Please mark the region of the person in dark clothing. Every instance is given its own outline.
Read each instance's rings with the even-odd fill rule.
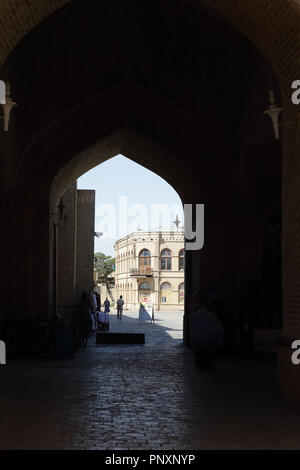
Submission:
[[[195,354],[195,364],[198,369],[210,369],[213,363],[214,351],[223,344],[224,338],[224,329],[216,314],[218,310],[218,303],[214,300],[210,300],[207,296],[203,295],[198,298],[198,308],[195,307],[190,316],[191,346]]]
[[[104,311],[105,313],[109,313],[110,311],[110,301],[106,298],[105,302],[104,303]]]
[[[122,315],[123,311],[124,301],[122,295],[121,295],[119,299],[117,301],[117,318],[118,318],[122,319]]]
[[[97,304],[97,311],[100,311],[101,310],[101,306],[100,297],[99,293],[95,291],[96,300]]]

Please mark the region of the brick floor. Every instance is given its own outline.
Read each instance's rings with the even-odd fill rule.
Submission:
[[[192,352],[182,346],[182,312],[157,312],[155,326],[148,323],[138,324],[136,312],[124,312],[122,321],[117,319],[115,313],[111,314],[111,331],[145,331],[146,345],[95,345],[95,336],[91,337],[87,348],[77,353],[73,359],[56,359],[12,360],[0,368],[0,449],[168,449],[300,449],[300,415],[279,401],[275,388],[276,369],[268,363],[237,359],[220,359],[213,371],[205,372],[195,369]]]

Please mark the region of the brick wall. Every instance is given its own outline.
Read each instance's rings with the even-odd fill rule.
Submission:
[[[93,287],[94,259],[94,225],[95,203],[95,190],[77,190],[77,229],[76,252],[76,286],[75,290],[77,302],[82,292],[92,287]]]
[[[300,121],[298,117],[299,109],[291,103],[291,84],[293,80],[300,78],[300,22],[296,7],[291,7],[293,2],[288,2],[284,0],[268,1],[254,0],[245,2],[230,0],[226,2],[222,0],[207,0],[206,3],[215,8],[232,21],[234,25],[245,33],[268,59],[276,74],[281,86],[282,105],[284,109],[283,118],[284,124],[282,128],[282,224],[283,270],[283,309],[284,313],[283,342],[278,351],[278,390],[282,397],[298,406],[300,402],[300,367],[294,366],[291,362],[291,350],[290,345],[293,339],[300,339],[300,238],[299,234],[300,212],[300,187],[299,183],[300,171]]]
[[[77,184],[75,183],[65,191],[62,197],[62,202],[65,207],[63,217],[63,219],[59,221],[58,230],[58,273],[57,312],[64,315],[71,311],[75,301],[75,285],[76,263],[75,251],[76,245],[77,204]]]
[[[10,52],[25,35],[45,18],[53,13],[54,11],[68,3],[69,0],[30,0],[25,2],[17,0],[1,0],[0,5],[0,29],[1,33],[0,48],[0,63],[2,63]]]

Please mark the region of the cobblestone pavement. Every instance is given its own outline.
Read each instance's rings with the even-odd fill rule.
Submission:
[[[51,359],[12,360],[0,368],[0,449],[164,449],[168,450],[179,449],[199,450],[204,449],[300,449],[300,414],[290,409],[277,398],[275,388],[275,369],[269,364],[250,360],[220,359],[214,370],[205,372],[195,369],[192,352],[182,345],[182,312],[156,312],[156,324],[137,324],[137,312],[124,312],[122,321],[117,319],[115,313],[111,314],[110,331],[145,331],[146,345],[95,345],[95,336],[91,336],[87,349],[77,352],[74,358],[57,360]]]

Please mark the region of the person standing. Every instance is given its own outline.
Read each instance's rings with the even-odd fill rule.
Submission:
[[[106,299],[104,302],[104,312],[101,312],[100,315],[100,323],[101,329],[105,329],[108,330],[109,328],[109,318],[110,306],[110,302],[106,297]]]
[[[105,313],[109,313],[110,311],[110,302],[106,297],[106,300],[104,302],[104,311]]]
[[[96,293],[94,289],[92,291],[92,309],[94,313],[97,311],[97,306],[98,308]]]
[[[96,331],[96,321],[95,323],[96,317],[95,319],[97,305],[96,298],[93,287],[92,287],[89,292],[90,313],[91,323],[91,331],[94,332]]]
[[[120,295],[120,297],[117,301],[117,318],[123,319],[122,318],[122,317],[124,301],[122,297],[122,295]]]

